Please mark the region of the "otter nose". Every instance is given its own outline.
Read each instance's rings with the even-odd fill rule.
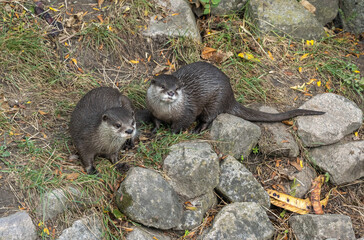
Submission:
[[[169,91],[166,93],[170,96],[174,96],[174,91]]]
[[[133,132],[133,129],[129,129],[125,131],[125,133],[130,134],[134,133]]]

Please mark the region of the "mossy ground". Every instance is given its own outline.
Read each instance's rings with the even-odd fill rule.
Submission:
[[[166,71],[173,71],[183,65],[200,60],[204,47],[214,48],[224,53],[232,52],[231,56],[224,62],[213,62],[229,76],[238,101],[245,104],[256,102],[274,106],[281,110],[295,108],[315,94],[329,92],[340,94],[356,102],[360,108],[364,110],[363,89],[363,47],[357,37],[328,29],[326,38],[315,42],[297,41],[277,36],[260,36],[257,32],[241,14],[218,17],[203,17],[198,20],[203,39],[200,44],[184,38],[149,41],[142,36],[141,32],[145,27],[150,16],[157,14],[163,15],[163,10],[144,0],[114,1],[105,3],[100,7],[85,0],[79,0],[76,4],[64,6],[64,1],[54,1],[45,7],[53,17],[64,24],[75,18],[63,33],[53,38],[49,34],[52,29],[45,21],[34,14],[34,6],[31,2],[1,3],[0,12],[0,67],[0,106],[1,145],[0,150],[0,196],[2,200],[0,214],[4,216],[20,209],[26,209],[32,216],[42,238],[51,239],[55,238],[76,219],[91,212],[97,214],[102,218],[106,233],[105,239],[120,239],[133,223],[117,211],[114,201],[114,193],[125,175],[116,171],[109,161],[99,158],[96,162],[100,177],[86,175],[79,161],[71,156],[76,153],[67,130],[70,114],[78,100],[89,90],[98,86],[116,86],[132,100],[137,109],[145,107],[145,91],[156,67],[163,66]],[[175,135],[169,133],[168,128],[162,129],[155,135],[150,134],[152,126],[142,126],[140,142],[135,148],[120,155],[121,161],[130,165],[159,169],[170,146],[180,141],[208,137],[208,133],[193,135],[186,133]],[[41,195],[54,188],[65,188],[69,186],[77,187],[94,201],[88,208],[67,212],[56,220],[44,222],[35,212]],[[337,213],[351,216],[356,234],[363,237],[364,214],[362,209],[364,192],[363,182],[359,180],[349,185],[339,187],[326,209],[327,213]],[[281,179],[285,177],[279,174],[275,177],[280,167],[289,166],[288,159],[272,159],[258,154],[245,159],[245,163],[265,187],[279,186]],[[280,217],[281,209],[273,208],[270,214],[276,229],[276,239],[295,239],[287,223],[289,212]],[[194,239],[210,224],[213,217],[225,203],[222,199],[219,206],[209,212],[200,228],[187,233],[180,239]],[[358,137],[363,139],[364,131],[362,127],[358,132]],[[238,53],[245,53],[250,59],[240,57]],[[332,186],[326,184],[323,191],[327,192]],[[307,161],[303,147],[301,159]],[[77,18],[72,16],[81,12]],[[47,227],[49,234],[43,231]]]

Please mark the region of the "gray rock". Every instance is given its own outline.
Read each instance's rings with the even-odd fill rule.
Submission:
[[[262,133],[258,143],[260,151],[264,154],[271,156],[296,157],[298,156],[299,152],[299,148],[293,136],[289,131],[287,126],[282,123],[262,123],[261,126]],[[278,111],[270,107],[264,106],[259,108],[260,111],[272,113],[278,113]]]
[[[364,1],[362,0],[341,0],[339,6],[342,11],[341,10],[340,18],[342,19],[345,31],[349,31],[358,34],[364,32]]]
[[[189,201],[192,205],[192,206],[196,208],[195,210],[189,210],[187,208],[184,212],[181,222],[181,224],[174,229],[177,230],[190,230],[200,225],[207,211],[211,208],[216,205],[217,201],[217,199],[213,191],[211,190],[206,194],[194,199]]]
[[[254,202],[258,203],[267,208],[271,207],[270,206],[270,198],[268,194],[261,185],[247,169],[239,162],[231,156],[227,156],[221,163],[221,172],[219,184],[216,188],[218,192],[232,202]]]
[[[311,157],[313,162],[322,169],[330,174],[330,181],[335,184],[338,185],[351,182],[364,176],[364,141],[357,141],[343,144],[340,143],[332,145],[316,148],[309,151]]]
[[[182,204],[179,200],[177,195],[171,186],[164,180],[160,174],[152,170],[136,167],[129,170],[125,179],[121,184],[116,194],[116,204],[121,211],[132,220],[144,224],[142,225],[163,229],[170,229],[176,227],[180,222],[183,213]]]
[[[302,105],[300,108],[316,110],[327,112],[323,115],[317,116],[305,116],[297,117],[297,126],[298,128],[297,133],[306,147],[312,147],[332,144],[341,140],[346,135],[351,133],[357,129],[362,125],[363,117],[363,113],[354,102],[342,96],[331,93],[324,93],[326,94],[321,94],[314,97]]]
[[[315,13],[314,14],[319,23],[323,26],[330,22],[337,16],[339,8],[339,0],[309,0],[309,1],[316,9]]]
[[[102,226],[102,220],[100,219],[95,215],[87,217],[86,217],[76,221],[72,224],[72,227],[65,229],[62,233],[58,239],[59,240],[99,240],[103,239]]]
[[[218,141],[216,144],[220,151],[225,154],[229,154],[233,156],[239,160],[243,154],[244,159],[249,155],[252,149],[257,143],[261,134],[261,131],[259,126],[243,119],[229,114],[221,114],[213,121],[210,133],[212,139]]]
[[[217,186],[219,178],[219,161],[217,155],[209,144],[205,142],[199,142],[186,142],[173,145],[170,149],[170,154],[164,159],[163,169],[169,178],[168,181],[177,193],[188,198],[194,198],[202,195],[213,189]]]
[[[262,32],[267,33],[273,31],[281,35],[288,35],[294,38],[303,39],[319,39],[324,36],[324,30],[313,14],[306,10],[301,4],[296,1],[286,0],[250,0],[249,6],[252,17],[258,27]]]
[[[203,236],[202,240],[218,240],[222,239],[226,240],[247,239],[257,239],[262,240],[271,239],[274,233],[274,228],[269,220],[267,215],[263,208],[256,203],[241,202],[237,202],[228,205],[223,208],[216,216],[213,222],[212,228]]]
[[[349,216],[335,214],[315,215],[309,214],[304,215],[299,215],[290,217],[289,222],[295,235],[297,239],[302,240],[323,240],[329,238],[346,239],[350,240],[355,238],[354,232],[352,226],[351,220]]]
[[[157,240],[155,239],[162,240],[170,240],[171,238],[156,230],[148,228],[142,227],[135,227],[132,232],[131,232],[126,236],[126,240]]]
[[[159,4],[163,7],[166,7],[168,10],[167,17],[160,20],[156,19],[156,16],[151,16],[149,25],[147,29],[143,34],[146,36],[154,38],[159,36],[176,37],[183,36],[192,38],[196,41],[201,42],[201,37],[196,22],[195,17],[189,5],[186,1],[182,0],[167,0],[165,1],[157,1],[157,4]]]
[[[302,171],[297,172],[292,175],[295,179],[294,181],[290,181],[290,184],[286,187],[290,190],[287,192],[292,192],[292,190],[294,194],[293,195],[291,195],[299,198],[303,198],[306,193],[311,189],[311,186],[312,180],[316,178],[317,175],[313,168],[308,167],[306,167],[302,169]]]
[[[26,211],[21,211],[6,217],[0,218],[0,240],[21,240],[28,239],[30,240],[37,239],[37,234],[36,229],[30,217]]]
[[[75,208],[80,202],[81,197],[81,193],[77,188],[70,187],[66,189],[55,189],[50,192],[45,193],[41,198],[41,203],[37,210],[37,214],[42,217],[44,221],[55,218],[57,215],[62,213],[68,209]]]
[[[218,6],[212,8],[211,10],[211,14],[216,16],[219,15],[225,15],[237,12],[243,8],[247,1],[248,0],[222,0],[218,5]]]

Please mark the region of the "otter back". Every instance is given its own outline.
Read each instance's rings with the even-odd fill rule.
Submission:
[[[196,62],[182,67],[171,75],[160,75],[153,79],[147,93],[147,103],[148,109],[152,112],[157,129],[161,121],[171,123],[172,131],[178,132],[187,128],[195,121],[199,121],[194,131],[197,132],[206,129],[217,116],[222,113],[228,113],[250,121],[277,122],[297,116],[308,115],[316,115],[325,114],[323,112],[308,110],[298,109],[282,113],[275,114],[265,113],[244,107],[235,100],[233,91],[231,87],[229,78],[220,70],[211,64],[204,62]],[[169,111],[166,115],[166,109]]]
[[[101,155],[109,159],[114,163],[118,160],[118,153],[124,144],[126,140],[134,138],[136,133],[133,107],[129,99],[121,94],[117,89],[106,87],[101,87],[92,90],[85,95],[78,103],[72,113],[69,128],[72,139],[81,158],[83,164],[86,170],[89,174],[97,172],[93,165],[94,156]]]

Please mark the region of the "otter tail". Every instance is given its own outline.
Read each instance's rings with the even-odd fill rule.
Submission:
[[[277,122],[289,119],[297,116],[316,115],[321,115],[325,113],[326,112],[310,110],[302,109],[297,109],[281,113],[269,113],[258,111],[253,109],[247,108],[243,106],[238,103],[236,103],[233,107],[228,113],[242,118],[249,121],[258,122]]]

